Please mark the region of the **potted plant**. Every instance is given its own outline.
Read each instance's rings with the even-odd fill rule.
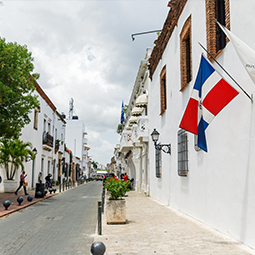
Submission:
[[[105,182],[104,185],[107,190],[108,191],[110,196],[108,200],[107,198],[106,205],[106,214],[107,224],[121,224],[126,223],[126,203],[125,199],[122,198],[126,196],[126,192],[130,191],[128,187],[130,183],[129,179],[128,181],[117,180],[113,177],[108,177]]]
[[[19,167],[20,167],[23,172],[24,168],[23,162],[28,160],[29,159],[34,159],[35,155],[31,149],[32,145],[31,143],[27,142],[26,143],[21,140],[17,139],[2,139],[0,142],[0,165],[4,167],[6,175],[7,180],[4,180],[4,188],[5,192],[13,192],[16,190],[17,186],[17,181],[14,181],[15,175]]]

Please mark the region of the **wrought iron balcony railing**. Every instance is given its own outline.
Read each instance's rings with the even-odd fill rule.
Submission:
[[[43,134],[43,144],[45,144],[51,147],[53,147],[53,136],[51,136],[48,132],[44,131]]]

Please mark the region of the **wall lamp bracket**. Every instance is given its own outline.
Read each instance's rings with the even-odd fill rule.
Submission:
[[[157,143],[159,138],[160,133],[154,128],[153,132],[151,133],[152,141],[154,142],[154,146],[156,150],[162,150],[163,152],[171,155],[171,144],[165,144]]]

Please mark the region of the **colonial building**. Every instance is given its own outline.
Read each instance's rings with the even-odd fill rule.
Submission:
[[[89,172],[88,163],[89,161],[88,152],[90,148],[87,145],[87,134],[85,131],[85,126],[82,120],[79,120],[77,116],[73,116],[73,118],[71,119],[66,120],[67,124],[66,129],[66,143],[68,144],[68,148],[72,151],[75,156],[75,165],[73,175],[73,179],[74,177],[76,181],[77,180],[81,177],[79,176],[85,175],[89,176]]]
[[[170,9],[161,33],[156,42],[149,61],[150,80],[148,98],[149,129],[150,133],[155,129],[160,133],[158,142],[171,145],[171,154],[156,149],[152,140],[149,141],[150,195],[158,200],[187,214],[250,246],[255,248],[255,201],[254,197],[255,189],[255,159],[252,155],[255,151],[255,123],[253,119],[255,114],[252,101],[241,90],[216,62],[220,63],[238,82],[250,95],[255,93],[255,85],[249,77],[240,61],[231,41],[222,33],[215,20],[217,20],[254,49],[255,35],[250,32],[254,30],[253,15],[252,11],[255,7],[255,2],[251,0],[244,1],[216,0],[185,0],[179,1],[173,0],[168,3]],[[240,93],[215,117],[206,130],[205,134],[207,140],[208,152],[201,150],[197,145],[197,136],[179,128],[180,122],[189,100],[196,78],[202,53],[229,84],[233,86]],[[208,54],[199,44],[207,49]],[[134,152],[130,144],[129,150]]]
[[[62,160],[64,152],[65,132],[65,125],[66,123],[62,117],[57,111],[56,107],[45,93],[38,83],[35,83],[36,89],[34,93],[38,96],[40,106],[34,109],[30,114],[30,118],[31,122],[23,128],[20,139],[26,142],[32,143],[32,148],[36,156],[34,160],[28,160],[24,165],[27,176],[26,180],[28,183],[28,188],[35,188],[35,185],[38,181],[38,176],[39,172],[42,172],[43,181],[49,172],[53,175],[53,180],[60,180],[64,175]],[[15,180],[19,181],[20,169],[16,173]],[[5,173],[2,168],[1,176],[5,179]],[[4,192],[4,186],[0,185],[0,191]]]
[[[126,113],[125,120],[123,124],[119,150],[116,151],[119,164],[119,171],[127,173],[130,179],[134,179],[133,187],[137,190],[144,193],[149,194],[149,168],[148,153],[149,131],[149,123],[147,106],[148,100],[149,75],[148,68],[148,60],[150,56],[150,48],[147,48],[145,59],[141,61],[131,95]]]

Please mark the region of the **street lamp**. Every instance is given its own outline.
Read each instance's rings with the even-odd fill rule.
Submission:
[[[160,133],[154,128],[153,132],[151,134],[152,140],[154,143],[155,149],[158,150],[162,150],[162,151],[171,155],[171,144],[166,144],[156,143],[158,142]]]

